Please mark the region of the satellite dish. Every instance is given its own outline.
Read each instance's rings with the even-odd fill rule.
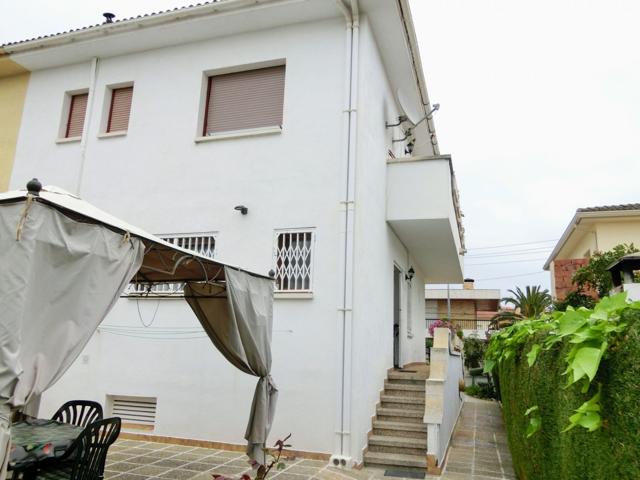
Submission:
[[[398,88],[396,91],[396,95],[400,108],[409,121],[415,125],[423,119],[424,115],[412,108],[412,104],[407,97],[402,89]]]

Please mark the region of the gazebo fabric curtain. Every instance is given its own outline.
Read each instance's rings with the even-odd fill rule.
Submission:
[[[213,343],[228,361],[245,373],[259,377],[255,391],[245,437],[248,443],[247,454],[261,464],[265,463],[265,445],[274,417],[278,391],[270,375],[271,367],[271,353],[273,280],[257,277],[250,274],[225,267],[226,289],[222,286],[189,282],[185,288],[185,298],[194,312]]]
[[[139,239],[121,235],[102,226],[73,220],[54,208],[41,203],[29,201],[0,205],[0,337],[0,460],[2,464],[0,480],[5,480],[9,449],[11,408],[18,408],[35,399],[57,381],[79,355],[100,323],[105,317],[142,263],[145,245]],[[21,223],[19,236],[16,228]]]

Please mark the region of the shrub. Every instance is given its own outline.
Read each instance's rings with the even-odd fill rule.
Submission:
[[[638,249],[632,244],[622,244],[615,246],[612,250],[604,252],[595,252],[587,264],[576,271],[571,281],[576,284],[579,290],[592,289],[596,291],[601,298],[608,295],[613,286],[611,274],[607,269],[609,265],[625,256],[625,255],[638,252]]]
[[[487,342],[477,337],[468,337],[464,339],[464,363],[467,368],[473,368],[480,367],[482,361],[487,347]]]
[[[626,307],[613,308],[619,297],[602,299],[608,305],[597,307],[595,312],[583,309],[549,317],[516,324],[508,335],[494,339],[497,343],[490,346],[489,350],[495,349],[498,343],[508,344],[509,353],[497,360],[497,374],[507,433],[515,470],[519,478],[531,480],[541,479],[578,480],[614,479],[640,479],[640,343],[640,303]],[[580,336],[595,328],[614,329],[607,337],[604,353],[592,379],[581,377],[579,381],[567,385],[568,379],[578,374],[567,368]],[[591,323],[576,329],[577,337],[562,335],[582,322],[586,317]],[[566,428],[573,424],[571,419],[581,422],[574,428]],[[587,414],[579,414],[582,407]],[[600,423],[592,422],[598,416]],[[591,432],[586,426],[595,426]]]

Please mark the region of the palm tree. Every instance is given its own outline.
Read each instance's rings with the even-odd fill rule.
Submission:
[[[507,290],[512,296],[501,298],[502,303],[513,305],[514,310],[508,310],[497,313],[491,320],[490,329],[499,329],[511,325],[516,321],[526,318],[535,318],[539,316],[549,309],[552,305],[552,298],[547,289],[542,290],[542,286],[527,286],[523,292],[518,286],[515,290]]]

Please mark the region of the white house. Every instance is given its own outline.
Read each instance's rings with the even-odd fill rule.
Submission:
[[[17,122],[8,132],[2,160],[10,189],[22,188],[32,176],[70,191],[120,217],[182,245],[259,272],[274,271],[277,290],[274,309],[273,377],[280,391],[273,440],[291,432],[295,450],[335,456],[349,464],[361,462],[388,368],[424,361],[425,315],[424,283],[461,283],[464,245],[455,179],[450,156],[440,154],[408,2],[404,0],[222,0],[5,45],[0,64],[0,93],[22,103],[20,115],[5,116],[4,122]],[[255,380],[230,366],[213,348],[186,304],[171,298],[172,285],[148,295],[131,294],[119,301],[75,364],[42,399],[40,415],[50,415],[62,402],[72,398],[91,398],[106,404],[107,414],[118,414],[146,435],[241,444]],[[406,112],[417,125],[407,136],[411,122],[398,117]]]

